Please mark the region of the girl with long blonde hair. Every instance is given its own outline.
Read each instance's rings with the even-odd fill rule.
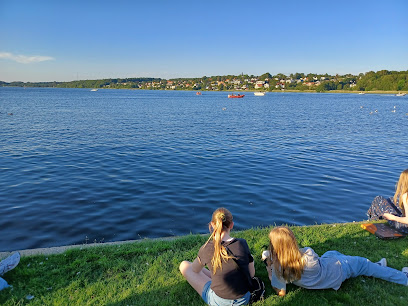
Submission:
[[[200,249],[196,258],[193,262],[183,261],[180,265],[179,270],[193,288],[197,291],[208,305],[245,305],[249,303],[250,295],[250,285],[248,282],[248,275],[251,279],[255,274],[255,271],[253,259],[246,241],[240,238],[231,238],[230,233],[234,224],[232,214],[225,208],[218,208],[213,214],[209,227],[211,234],[208,240]]]
[[[381,196],[377,196],[373,201],[367,213],[368,217],[373,220],[383,219],[383,218],[387,219],[391,227],[392,227],[403,233],[408,233],[408,219],[407,215],[408,209],[408,169],[405,169],[400,175],[398,182],[397,181],[394,197],[388,199]]]
[[[271,281],[272,286],[279,296],[284,296],[286,293],[286,284],[291,283],[307,289],[328,289],[330,288],[338,290],[345,279],[362,275],[371,276],[404,285],[408,287],[408,267],[403,268],[401,271],[387,267],[385,257],[376,263],[374,263],[363,257],[344,255],[336,251],[330,251],[325,253],[320,257],[315,253],[313,249],[308,247],[300,248],[292,231],[287,227],[278,227],[271,230],[269,235],[270,241],[269,250],[263,252],[262,259],[266,262],[268,274]]]

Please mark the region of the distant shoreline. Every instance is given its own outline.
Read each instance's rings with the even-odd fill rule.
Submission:
[[[367,94],[393,94],[404,93],[408,94],[408,91],[383,91],[379,90],[373,91],[359,91],[339,90],[333,90],[327,91],[317,92],[314,90],[301,91],[299,90],[285,90],[281,92],[295,92],[300,93],[304,92],[311,93],[341,93],[360,94],[360,93]],[[273,92],[280,92],[278,91],[270,91]]]
[[[342,90],[333,90],[323,91],[319,92],[315,90],[297,90],[293,89],[277,90],[268,91],[260,90],[202,90],[174,89],[151,89],[129,88],[98,88],[98,90],[131,90],[162,91],[181,91],[198,92],[222,92],[229,93],[233,92],[248,93],[262,92],[269,93],[283,93],[287,92],[294,93],[335,93],[364,94],[390,94],[394,95],[400,93],[404,93],[408,95],[408,91],[385,91],[381,90],[369,91]],[[4,88],[50,88],[73,89],[90,90],[94,87],[84,88],[77,88],[55,87],[50,87],[22,86],[0,86]]]

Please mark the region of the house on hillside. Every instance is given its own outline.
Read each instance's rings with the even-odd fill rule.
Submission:
[[[264,81],[256,81],[255,85],[255,89],[263,88],[264,84]]]

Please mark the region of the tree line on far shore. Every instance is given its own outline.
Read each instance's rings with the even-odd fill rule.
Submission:
[[[355,75],[350,74],[342,75],[314,74],[295,73],[288,75],[281,74],[273,75],[266,73],[260,76],[249,75],[241,74],[236,76],[234,75],[216,76],[197,78],[178,78],[169,80],[158,78],[137,78],[86,80],[79,80],[67,82],[4,82],[0,81],[0,86],[29,87],[47,87],[70,88],[103,88],[126,89],[143,89],[164,90],[168,89],[177,90],[218,90],[222,91],[241,90],[253,90],[274,91],[283,89],[304,91],[309,90],[320,92],[336,90],[363,91],[408,91],[408,71],[394,71],[382,70],[376,72],[372,71]]]

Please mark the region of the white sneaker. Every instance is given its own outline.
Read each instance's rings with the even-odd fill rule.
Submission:
[[[408,267],[404,267],[403,269],[402,267],[402,271],[407,277],[407,287],[408,285]]]
[[[380,261],[376,262],[375,263],[381,266],[386,267],[387,267],[387,262],[386,258],[382,258]]]
[[[15,268],[18,264],[20,260],[20,254],[21,253],[17,252],[13,254],[0,262],[0,275],[2,275]]]

